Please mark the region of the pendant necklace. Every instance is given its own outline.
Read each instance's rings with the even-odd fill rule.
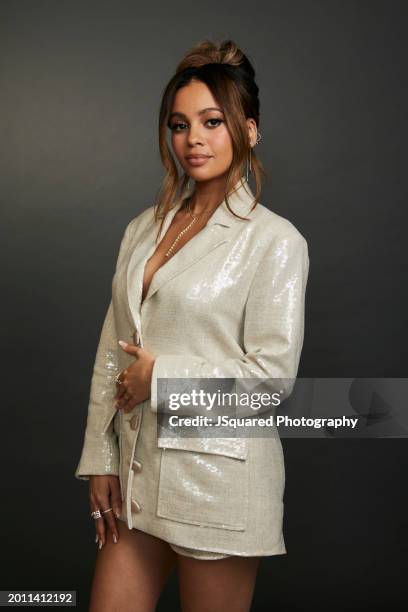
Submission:
[[[213,213],[217,207],[209,211],[204,211],[200,213],[195,215],[192,213],[190,204],[191,202],[191,198],[188,199],[188,204],[187,208],[189,213],[192,218],[192,220],[178,235],[168,250],[165,255],[166,257],[170,257],[173,253],[175,247],[180,239],[194,224],[198,218],[205,214]]]

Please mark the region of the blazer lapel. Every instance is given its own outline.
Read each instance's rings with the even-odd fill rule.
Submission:
[[[194,236],[176,253],[172,256],[170,260],[161,266],[156,272],[153,277],[146,296],[142,305],[142,309],[147,302],[165,283],[181,274],[184,270],[198,262],[203,260],[209,253],[222,244],[230,239],[223,233],[229,228],[218,226],[212,228],[205,226],[199,233]]]
[[[138,238],[137,242],[134,246],[128,263],[126,278],[128,303],[129,309],[134,321],[136,328],[140,331],[141,323],[141,301],[143,289],[143,282],[145,265],[147,261],[155,251],[159,243],[167,231],[175,215],[184,201],[180,200],[167,214],[163,224],[161,233],[158,242],[155,241],[156,232],[156,228],[153,224],[148,224],[144,234]]]
[[[228,211],[224,199],[211,216],[206,225],[199,233],[194,236],[164,264],[157,270],[151,281],[147,295],[141,304],[145,264],[155,251],[159,243],[166,233],[175,215],[183,203],[188,193],[167,213],[158,242],[155,242],[155,228],[149,225],[144,236],[139,239],[130,258],[127,273],[127,287],[129,307],[137,328],[140,330],[141,322],[141,311],[154,294],[166,283],[181,274],[184,270],[202,260],[215,249],[231,239],[231,230],[237,223],[244,223]],[[238,182],[235,190],[228,198],[230,207],[240,215],[251,218],[250,211],[254,197],[248,184],[243,177]]]

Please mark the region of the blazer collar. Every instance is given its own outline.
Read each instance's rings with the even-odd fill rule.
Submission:
[[[239,215],[243,217],[248,217],[249,221],[245,221],[247,224],[251,219],[250,213],[254,199],[254,195],[245,177],[242,175],[235,185],[232,192],[228,198],[230,208]],[[218,224],[229,227],[237,223],[241,223],[241,220],[229,212],[225,199],[224,199],[211,216],[205,226],[210,226]],[[191,195],[193,187],[186,191],[178,205],[176,211],[181,207],[185,199]]]
[[[229,212],[224,199],[211,216],[204,228],[157,270],[152,279],[146,297],[141,305],[142,286],[145,266],[147,259],[156,251],[155,232],[153,227],[143,239],[135,246],[129,262],[126,276],[129,306],[135,325],[140,330],[142,323],[143,308],[147,307],[153,295],[166,283],[179,275],[187,268],[204,260],[210,252],[231,239],[230,229],[239,223],[250,223],[252,214],[250,213],[254,199],[254,196],[247,181],[242,176],[228,198],[231,209],[243,217],[247,217],[250,221],[243,221]],[[166,215],[159,238],[159,243],[168,229],[172,220],[190,192],[188,189]]]

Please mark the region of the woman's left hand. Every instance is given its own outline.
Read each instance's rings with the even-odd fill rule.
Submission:
[[[150,397],[150,393],[152,372],[155,360],[155,356],[145,349],[139,346],[121,341],[119,343],[123,350],[130,355],[135,356],[135,361],[128,367],[121,372],[119,378],[123,382],[117,384],[117,391],[114,399],[116,400],[115,405],[116,409],[123,409],[124,412],[129,412],[138,404]]]

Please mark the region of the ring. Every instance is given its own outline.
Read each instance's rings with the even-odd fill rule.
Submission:
[[[102,515],[100,510],[99,509],[95,511],[93,511],[90,516],[96,520],[102,518]]]
[[[121,384],[123,383],[123,381],[119,379],[119,377],[121,373],[122,372],[118,373],[115,379],[116,381],[116,383]]]
[[[107,510],[102,511],[102,514],[104,514],[108,512],[112,511],[112,508],[108,508]]]

